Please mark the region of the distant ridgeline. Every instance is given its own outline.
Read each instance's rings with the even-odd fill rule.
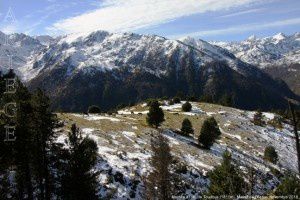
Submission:
[[[16,72],[31,90],[38,88],[45,90],[52,100],[52,109],[66,111],[86,111],[90,105],[98,105],[104,110],[108,110],[122,104],[132,104],[150,98],[174,97],[179,93],[186,97],[194,97],[208,102],[219,103],[245,109],[281,109],[287,107],[287,98],[299,100],[300,98],[292,92],[284,82],[274,80],[268,75],[256,67],[240,60],[227,50],[210,44],[204,41],[188,38],[181,41],[171,40],[157,36],[122,33],[115,34],[102,31],[98,31],[83,35],[69,35],[57,38],[48,45],[43,45],[37,40],[31,40],[29,36],[15,36],[16,40],[26,41],[22,47],[14,46],[6,51],[20,51],[24,47],[30,43],[35,44],[37,47],[27,63],[20,64]]]

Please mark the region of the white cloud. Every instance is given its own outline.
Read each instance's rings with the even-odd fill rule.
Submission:
[[[249,31],[260,30],[271,28],[280,27],[291,25],[300,25],[300,18],[291,18],[293,19],[289,19],[276,21],[266,23],[262,23],[248,24],[230,27],[229,28],[219,29],[209,30],[196,32],[184,34],[170,36],[170,38],[179,38],[187,36],[194,37],[223,35],[228,34],[241,33]]]
[[[55,29],[67,33],[83,31],[108,30],[109,31],[130,31],[153,26],[168,22],[185,16],[212,11],[224,10],[236,7],[248,5],[254,3],[261,2],[258,0],[186,0],[104,0],[102,6],[93,11],[79,15],[79,16],[69,18],[61,20],[53,24],[49,29]]]
[[[260,12],[261,11],[266,9],[258,8],[260,9],[253,9],[242,11],[229,14],[221,16],[219,17],[221,18],[225,18],[238,16],[247,14]]]

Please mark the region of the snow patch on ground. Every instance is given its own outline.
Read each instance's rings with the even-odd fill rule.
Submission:
[[[79,117],[90,121],[105,120],[109,120],[113,122],[120,122],[121,120],[117,118],[110,117],[93,114],[86,115],[74,114],[73,114],[73,116]]]

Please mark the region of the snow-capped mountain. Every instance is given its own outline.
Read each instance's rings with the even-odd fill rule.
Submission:
[[[225,48],[231,52],[237,57],[246,62],[258,66],[274,78],[278,78],[284,80],[292,90],[294,92],[300,96],[299,84],[300,86],[300,78],[299,80],[300,72],[300,33],[296,33],[292,35],[287,35],[280,33],[274,36],[270,37],[262,38],[258,38],[254,36],[249,37],[247,40],[239,42],[213,42],[211,43],[221,47]]]
[[[127,69],[131,71],[142,70],[159,76],[164,75],[168,72],[166,58],[169,59],[172,55],[176,54],[179,62],[174,67],[180,68],[181,64],[180,62],[189,52],[194,51],[193,56],[197,65],[200,66],[213,61],[220,61],[225,62],[233,69],[241,74],[257,72],[253,67],[244,63],[242,65],[240,60],[235,58],[234,55],[223,49],[212,45],[204,41],[201,41],[203,48],[191,48],[192,39],[190,37],[189,41],[183,41],[169,40],[162,37],[151,35],[142,35],[130,33],[110,33],[103,31],[99,31],[88,34],[72,34],[61,37],[46,50],[35,56],[35,62],[30,63],[22,70],[24,80],[29,80],[33,78],[32,74],[36,74],[40,71],[51,68],[58,64],[68,64],[68,75],[74,72],[95,70],[108,71],[115,69]],[[146,65],[151,59],[152,65]],[[200,41],[197,42],[200,46]]]
[[[43,51],[38,54],[31,61],[21,68],[23,79],[28,81],[31,88],[41,87],[48,91],[56,104],[54,107],[70,111],[78,110],[82,111],[92,104],[99,104],[103,107],[108,108],[124,103],[136,102],[150,97],[173,96],[179,91],[186,95],[202,96],[208,95],[216,102],[220,101],[230,95],[234,95],[236,99],[234,100],[235,106],[245,108],[254,108],[268,105],[278,107],[285,105],[284,95],[292,98],[293,95],[285,85],[276,83],[268,76],[256,67],[241,61],[227,50],[210,44],[204,41],[187,38],[183,40],[170,40],[159,36],[128,33],[111,33],[103,31],[97,31],[86,34],[73,34],[60,37]],[[267,99],[264,93],[268,93],[267,97],[272,97],[272,103],[266,104]],[[255,93],[259,93],[254,100]]]
[[[10,44],[1,43],[0,52],[2,57],[12,55],[13,67],[21,79],[33,89],[38,87],[47,90],[54,103],[54,108],[59,108],[70,111],[83,111],[91,104],[100,104],[107,109],[119,104],[135,102],[152,97],[175,96],[177,92],[192,96],[206,96],[214,102],[225,101],[229,96],[233,96],[234,106],[250,109],[261,107],[281,107],[285,105],[284,97],[297,98],[285,85],[276,82],[255,66],[246,63],[237,58],[227,50],[204,41],[187,38],[180,40],[171,40],[155,35],[143,35],[131,33],[111,33],[103,31],[95,31],[97,32],[72,34],[53,38],[47,36],[33,37],[22,34],[0,35],[3,42],[8,36]],[[10,61],[3,59],[1,63],[1,69],[6,69]],[[270,100],[269,104],[265,102]]]
[[[245,40],[240,42],[228,42],[230,43],[222,42],[211,42],[214,44],[225,48],[231,52],[237,57],[246,62],[263,68],[271,66],[277,66],[281,65],[288,66],[292,64],[300,63],[300,33],[296,33],[292,35],[287,35],[280,33],[271,37],[259,38],[252,36]]]
[[[32,63],[35,58],[36,55],[42,51],[46,47],[42,44],[41,44],[39,40],[24,34],[13,34],[7,35],[3,33],[0,30],[0,70],[3,71],[7,71],[11,66],[19,76],[23,74],[18,70],[23,67],[29,63]]]
[[[42,35],[34,37],[36,39],[42,44],[46,46],[50,45],[51,44],[55,41],[55,38],[52,37],[48,35]]]

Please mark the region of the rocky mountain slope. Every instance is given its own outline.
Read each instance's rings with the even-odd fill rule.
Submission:
[[[285,97],[298,98],[287,88],[286,84],[276,82],[267,75],[255,67],[240,60],[228,51],[210,44],[204,41],[197,41],[197,47],[191,39],[184,41],[169,40],[162,37],[151,35],[142,35],[130,33],[121,33],[115,34],[102,31],[98,31],[88,34],[73,34],[57,38],[55,42],[35,57],[35,62],[22,68],[23,78],[29,81],[30,88],[41,87],[46,90],[53,100],[55,109],[61,109],[67,111],[85,111],[90,104],[96,104],[108,109],[122,103],[128,103],[137,102],[150,97],[175,96],[180,90],[184,95],[197,96],[209,96],[215,103],[229,96],[233,97],[232,104],[237,107],[250,109],[261,108],[283,108],[286,104]]]
[[[36,58],[35,56],[45,49],[47,47],[42,44],[39,40],[24,34],[14,34],[6,35],[0,31],[0,70],[5,72],[12,67],[17,74],[22,77],[23,73],[23,68],[28,65],[32,64]]]
[[[281,79],[285,81],[294,93],[300,95],[300,65],[299,63],[297,64],[292,64],[287,67],[277,66],[269,67],[264,69],[265,72],[269,74],[275,79]]]
[[[300,33],[296,33],[292,35],[284,35],[283,33],[279,33],[271,37],[259,38],[252,36],[245,40],[240,42],[213,42],[213,43],[226,49],[233,53],[237,57],[246,62],[262,68],[278,65],[288,66],[292,64],[300,63]]]
[[[122,33],[116,34],[103,31],[97,31],[89,34],[71,34],[57,38],[55,43],[48,48],[46,52],[42,52],[36,57],[38,58],[34,64],[24,76],[25,80],[29,80],[35,77],[26,76],[34,71],[50,69],[57,64],[68,64],[67,70],[69,75],[83,70],[87,71],[95,69],[99,71],[110,71],[116,69],[125,68],[131,72],[142,70],[158,76],[165,76],[170,67],[175,67],[179,68],[179,66],[168,66],[168,59],[173,56],[176,56],[178,60],[182,59],[186,56],[191,56],[197,65],[203,65],[215,61],[225,61],[230,68],[242,74],[255,76],[258,71],[253,67],[242,62],[227,51],[221,48],[215,47],[204,41],[202,41],[205,48],[200,49],[192,46],[184,41],[169,40],[160,36],[150,35],[140,35],[132,33]],[[188,55],[190,52],[197,55]],[[182,63],[174,63],[174,65],[178,65]]]
[[[279,184],[283,173],[288,170],[297,171],[296,154],[291,125],[284,123],[282,129],[272,126],[269,122],[277,115],[270,113],[263,113],[264,119],[267,125],[263,127],[254,125],[251,121],[254,113],[242,110],[210,104],[193,102],[192,112],[182,112],[181,107],[183,103],[172,105],[162,102],[166,120],[161,127],[162,133],[168,140],[174,160],[172,166],[172,174],[180,177],[181,182],[177,182],[179,196],[185,195],[189,198],[198,199],[207,188],[209,181],[206,174],[221,162],[223,152],[227,149],[232,153],[234,163],[238,165],[245,179],[249,181],[249,170],[253,167],[255,176],[254,187],[254,195],[263,195],[272,194],[273,189]],[[59,118],[64,122],[65,126],[57,131],[59,135],[57,141],[68,148],[65,139],[72,123],[77,123],[84,135],[93,139],[97,142],[99,150],[99,156],[97,168],[100,172],[99,182],[106,186],[99,193],[104,197],[108,197],[112,199],[141,199],[143,192],[144,180],[151,168],[148,161],[152,154],[150,147],[150,140],[157,131],[147,126],[145,118],[149,108],[144,103],[133,107],[129,107],[119,110],[117,114],[107,115],[59,114]],[[203,121],[211,115],[216,119],[222,133],[220,138],[214,145],[211,150],[203,150],[197,146],[197,140]],[[195,131],[195,136],[187,137],[177,134],[176,130],[181,128],[181,123],[184,118],[190,118]],[[264,148],[270,145],[274,146],[279,155],[279,162],[275,165],[263,159]]]
[[[54,39],[48,36],[31,37],[23,34],[16,34],[6,35],[0,32],[0,54],[1,58],[0,69],[6,71],[11,61],[18,76],[33,89],[39,87],[47,91],[52,99],[54,109],[61,109],[67,111],[85,111],[90,104],[95,104],[108,109],[123,103],[127,104],[140,101],[151,97],[174,96],[179,92],[190,96],[205,97],[219,103],[229,98],[235,107],[251,109],[261,108],[265,109],[276,108],[283,108],[286,104],[285,97],[297,99],[284,83],[276,82],[267,75],[255,67],[240,60],[227,50],[210,44],[204,41],[190,38],[176,41],[153,35],[142,35],[130,33],[109,33],[102,30],[90,33],[65,35]]]
[[[292,35],[284,35],[282,32],[274,36],[263,38],[257,38],[254,36],[249,37],[247,40],[239,42],[214,42],[212,43],[227,49],[235,55],[235,56],[248,63],[258,66],[273,77],[278,78],[284,80],[295,93],[299,95],[300,93],[299,87],[300,83],[300,72],[299,68],[300,60],[300,33],[296,33]]]

